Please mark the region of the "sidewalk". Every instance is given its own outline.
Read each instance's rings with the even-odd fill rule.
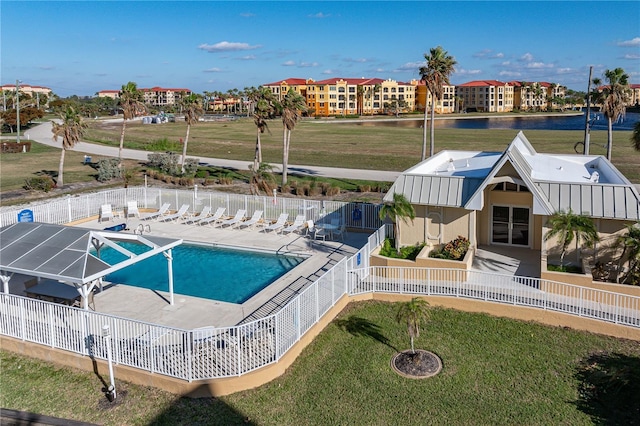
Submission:
[[[352,179],[387,182],[394,182],[401,172],[323,167],[319,166],[293,165],[289,164],[288,168],[289,174],[345,179]],[[24,138],[57,148],[61,148],[62,144],[61,139],[57,142],[53,141],[50,121],[34,127],[24,134]],[[118,147],[107,146],[85,142],[80,142],[72,149],[86,154],[109,157],[118,157]],[[252,159],[241,161],[197,156],[203,165],[242,170],[247,170]],[[123,158],[141,161],[147,161],[149,151],[123,149]]]

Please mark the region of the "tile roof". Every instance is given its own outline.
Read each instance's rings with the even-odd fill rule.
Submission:
[[[475,80],[477,81],[472,81],[468,82],[458,85],[458,87],[481,87],[500,86],[504,86],[509,84],[507,83],[495,80]]]

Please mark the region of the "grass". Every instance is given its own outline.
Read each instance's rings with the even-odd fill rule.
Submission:
[[[378,302],[362,302],[349,305],[309,346],[283,376],[259,388],[224,397],[195,400],[177,397],[154,389],[118,382],[119,403],[109,408],[100,390],[105,385],[93,374],[73,371],[0,351],[3,370],[0,380],[0,403],[2,407],[110,425],[177,424],[258,424],[262,425],[373,424],[458,424],[462,425],[513,424],[542,425],[635,424],[640,417],[637,396],[640,391],[640,343],[555,327],[439,308],[433,308],[430,321],[416,340],[416,346],[436,353],[443,360],[443,371],[437,376],[424,380],[405,379],[393,372],[389,364],[393,354],[410,346],[406,329],[394,321],[397,305]]]
[[[422,128],[364,126],[353,123],[334,124],[312,119],[299,122],[292,133],[289,164],[358,168],[376,170],[404,170],[416,164],[420,158],[422,143]],[[192,127],[188,147],[189,155],[251,161],[254,155],[256,131],[252,120],[244,118],[231,122],[202,122]],[[502,151],[518,132],[509,129],[436,129],[436,150],[452,149]],[[186,125],[181,122],[158,125],[131,123],[127,125],[125,147],[143,150],[163,140],[177,142],[186,135]],[[583,131],[549,130],[527,130],[525,134],[538,152],[575,154],[573,144],[584,139]],[[640,154],[632,149],[630,141],[631,131],[616,131],[614,135],[613,162],[632,182],[640,182]],[[264,161],[276,165],[282,162],[282,124],[280,120],[271,120],[268,125],[271,132],[261,135]],[[85,139],[115,146],[119,144],[121,125],[117,123],[93,123]],[[607,131],[591,131],[591,154],[604,155]]]

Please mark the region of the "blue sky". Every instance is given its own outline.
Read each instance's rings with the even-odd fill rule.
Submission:
[[[223,1],[102,1],[44,2],[3,0],[1,4],[1,84],[14,84],[17,79],[30,84],[50,87],[59,96],[92,95],[101,90],[115,89],[132,80],[140,87],[158,86],[190,89],[198,93],[259,85],[291,77],[321,79],[333,77],[374,77],[404,81],[419,78],[418,69],[430,48],[441,45],[457,60],[456,72],[450,77],[453,85],[480,79],[556,82],[576,90],[586,90],[589,65],[594,65],[594,76],[600,77],[604,69],[622,68],[630,75],[632,83],[640,83],[640,2],[514,1],[505,2],[367,1],[340,2],[294,1],[273,2]]]

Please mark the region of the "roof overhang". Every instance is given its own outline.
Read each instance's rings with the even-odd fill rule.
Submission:
[[[17,273],[77,284],[86,284],[111,273],[153,256],[167,251],[181,244],[184,240],[96,230],[33,222],[22,222],[0,228],[0,271]],[[104,246],[111,247],[126,256],[124,260],[111,265],[100,259],[94,251]],[[126,241],[142,245],[146,247],[143,253],[135,254],[117,243]]]

